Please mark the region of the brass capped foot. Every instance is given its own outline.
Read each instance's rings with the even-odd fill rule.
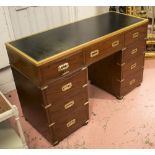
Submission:
[[[59,141],[55,141],[53,144],[53,146],[55,146],[59,144]]]
[[[89,120],[87,120],[84,124],[84,126],[88,124],[89,122]]]
[[[116,98],[120,100],[122,100],[124,96],[117,96]]]

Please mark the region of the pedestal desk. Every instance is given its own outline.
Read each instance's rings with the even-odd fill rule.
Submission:
[[[120,99],[129,92],[141,84],[143,76],[145,41],[147,33],[147,28],[148,20],[113,12],[109,12],[104,14],[103,14],[80,21],[56,28],[13,41],[5,44],[6,46],[17,90],[25,118],[30,122],[32,126],[36,129],[49,141],[54,145],[58,144],[63,139],[79,128],[88,123],[89,119],[89,108],[87,84],[89,79],[91,83],[109,92]]]

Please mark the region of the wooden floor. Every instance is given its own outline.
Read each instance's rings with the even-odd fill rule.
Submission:
[[[124,99],[120,101],[111,95],[102,90],[91,85],[89,86],[90,102],[90,121],[88,125],[83,127],[74,133],[54,147],[43,138],[29,123],[24,120],[21,110],[20,111],[21,121],[24,131],[29,148],[155,148],[155,60],[146,60],[145,62],[144,77],[142,85],[124,97]],[[11,102],[16,105],[20,108],[19,101],[15,90],[6,95]]]

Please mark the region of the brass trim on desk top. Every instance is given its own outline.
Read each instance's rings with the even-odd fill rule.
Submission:
[[[132,17],[137,18],[144,20],[147,18],[144,18],[134,15],[127,14],[114,11],[108,11],[110,12],[114,12],[120,14],[121,14]]]
[[[44,59],[45,60],[37,61],[26,54],[20,50],[13,46],[9,43],[5,43],[6,47],[13,50],[15,52],[21,56],[25,58],[26,58],[26,60],[30,62],[36,66],[40,66],[45,64],[51,61],[53,61],[57,59],[61,58],[70,54],[72,54],[80,51],[81,49],[86,47],[90,45],[104,40],[113,36],[124,32],[136,27],[144,24],[148,22],[148,19],[144,19],[144,20],[131,25],[123,28],[116,31],[103,36],[98,38],[85,43],[69,49],[64,51],[57,54]],[[131,16],[132,15],[128,15],[124,14],[127,16]],[[137,18],[141,18],[139,17],[134,17]],[[143,19],[142,17],[141,19]],[[35,35],[34,33],[33,35]]]
[[[18,54],[19,55],[25,58],[27,59],[25,60],[27,60],[33,64],[37,66],[40,66],[38,61],[37,61],[26,54],[20,50],[13,46],[9,43],[5,43],[6,47],[12,50]]]

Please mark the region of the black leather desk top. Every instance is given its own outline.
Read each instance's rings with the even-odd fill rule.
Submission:
[[[31,57],[37,61],[39,61],[58,53],[79,45],[90,41],[103,36],[107,34],[111,33],[120,29],[136,23],[142,21],[142,19],[140,19],[113,12],[108,12],[108,13],[93,17],[77,22],[63,26],[53,29],[37,34],[21,39],[11,42],[9,43]]]

